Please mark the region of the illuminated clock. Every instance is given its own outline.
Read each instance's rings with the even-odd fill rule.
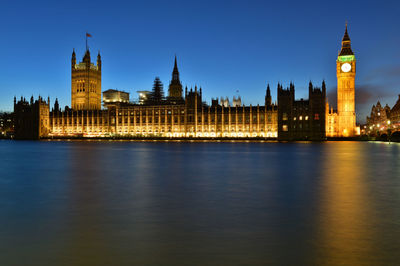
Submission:
[[[341,70],[344,72],[349,72],[351,69],[352,68],[350,64],[349,63],[345,63],[341,65]]]

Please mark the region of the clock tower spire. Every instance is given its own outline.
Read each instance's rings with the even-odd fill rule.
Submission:
[[[355,135],[356,131],[355,97],[355,85],[356,63],[355,57],[351,47],[351,41],[348,32],[346,23],[345,32],[342,41],[342,46],[336,62],[337,64],[337,97],[338,119],[338,136],[347,137]]]

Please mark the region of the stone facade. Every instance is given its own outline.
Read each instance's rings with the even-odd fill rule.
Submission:
[[[196,90],[190,90],[186,96],[184,104],[141,105],[127,104],[108,105],[106,110],[68,110],[61,112],[53,110],[50,114],[50,128],[49,137],[66,136],[101,137],[111,136],[132,137],[212,137],[230,137],[235,138],[248,137],[277,138],[277,107],[273,105],[269,106],[244,106],[238,107],[208,106],[202,103],[200,95]]]
[[[81,136],[112,136],[185,137],[221,137],[240,138],[244,137],[277,138],[281,140],[323,140],[326,136],[333,137],[353,136],[357,134],[355,122],[355,61],[346,27],[346,31],[342,41],[342,48],[337,60],[338,102],[338,111],[331,110],[326,100],[326,87],[324,81],[321,88],[316,88],[309,82],[309,100],[295,100],[294,85],[290,84],[289,88],[285,89],[278,83],[278,103],[273,104],[269,84],[266,91],[265,104],[261,106],[243,106],[240,98],[234,98],[231,106],[228,99],[212,99],[210,106],[202,100],[202,87],[183,91],[176,56],[172,74],[172,78],[168,88],[168,96],[164,97],[161,90],[156,102],[148,99],[154,96],[151,92],[141,90],[138,104],[130,103],[127,95],[114,97],[116,91],[105,91],[104,104],[105,109],[101,109],[101,56],[97,55],[97,65],[91,63],[89,50],[87,50],[81,62],[77,65],[75,52],[73,52],[71,62],[71,108],[60,109],[56,100],[53,110],[49,111],[49,100],[47,103],[40,98],[34,104],[32,99],[30,104],[23,99],[14,105],[16,116],[16,135],[22,138],[29,138]],[[158,90],[162,89],[162,83],[158,80],[160,84]],[[117,98],[118,100],[107,100]]]
[[[99,52],[97,59],[97,65],[91,64],[90,53],[87,49],[82,61],[78,65],[76,62],[76,55],[74,50],[72,54],[71,65],[71,108],[75,110],[101,110],[101,57]]]

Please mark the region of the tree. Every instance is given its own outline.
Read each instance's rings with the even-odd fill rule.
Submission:
[[[154,81],[153,88],[149,98],[151,104],[158,104],[162,102],[164,99],[163,85],[159,77],[156,77]]]

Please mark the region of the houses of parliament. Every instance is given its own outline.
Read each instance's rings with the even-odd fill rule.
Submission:
[[[355,107],[355,85],[356,63],[346,25],[341,50],[336,61],[337,83],[337,111],[330,108],[326,96],[326,86],[324,81],[319,87],[309,82],[309,100],[295,100],[295,87],[292,83],[285,89],[281,84],[277,84],[277,102],[273,102],[271,96],[271,87],[267,85],[264,105],[242,105],[240,98],[233,101],[213,99],[210,105],[203,100],[201,87],[187,88],[183,89],[176,56],[167,95],[165,98],[161,82],[157,77],[154,83],[153,90],[142,94],[139,102],[129,102],[129,93],[115,90],[101,91],[102,64],[100,52],[97,56],[96,65],[92,61],[89,49],[86,50],[81,62],[77,62],[75,51],[73,51],[71,61],[71,106],[61,110],[57,98],[51,109],[50,100],[40,97],[36,100],[32,97],[29,101],[24,98],[18,100],[14,97],[15,139],[28,139],[83,137],[182,138],[263,138],[283,140],[323,140],[327,137],[349,137],[357,135]]]

